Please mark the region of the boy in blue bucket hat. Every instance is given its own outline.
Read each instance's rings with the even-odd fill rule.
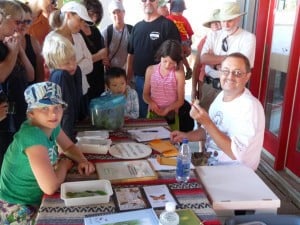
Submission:
[[[77,163],[77,167],[80,174],[89,175],[95,171],[94,165],[88,161],[79,149],[67,136],[61,128],[60,125],[64,109],[68,106],[62,99],[60,86],[51,82],[42,82],[31,85],[24,92],[25,99],[28,105],[27,112],[27,119],[22,125],[19,131],[15,134],[12,142],[8,148],[5,154],[0,176],[0,218],[1,224],[10,224],[14,223],[23,224],[34,224],[34,220],[42,198],[43,193],[50,195],[54,194],[64,181],[67,173],[72,168],[73,163]],[[58,146],[59,145],[65,157],[59,157]]]

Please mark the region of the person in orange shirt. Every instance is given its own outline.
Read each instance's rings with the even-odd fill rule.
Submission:
[[[51,30],[51,28],[48,21],[48,18],[51,12],[56,8],[57,0],[29,0],[25,3],[31,8],[33,20],[31,25],[28,30],[28,33],[32,36],[37,39],[41,46],[42,46],[44,40],[46,36]]]

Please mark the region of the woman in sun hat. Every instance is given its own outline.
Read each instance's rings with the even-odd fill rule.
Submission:
[[[27,110],[27,119],[16,134],[13,141],[6,152],[0,176],[0,206],[1,224],[11,224],[15,223],[22,224],[34,224],[34,219],[41,200],[44,193],[50,195],[56,192],[65,179],[67,172],[73,165],[73,161],[77,163],[77,167],[80,174],[89,175],[95,171],[94,165],[87,160],[75,144],[69,139],[61,128],[60,124],[64,108],[68,106],[62,99],[60,87],[56,84],[51,82],[42,82],[31,85],[23,92],[28,105]],[[59,159],[58,146],[59,145],[65,157]]]
[[[205,35],[200,41],[197,47],[197,51],[195,60],[193,68],[192,83],[192,90],[191,95],[192,101],[196,99],[197,99],[201,100],[202,94],[202,88],[204,80],[205,72],[205,65],[202,64],[200,58],[201,52],[204,44],[207,37],[207,35]],[[208,28],[212,31],[216,31],[221,29],[221,26],[219,17],[220,9],[213,9],[208,15],[207,19],[204,21],[202,25],[207,28]]]
[[[84,23],[88,23],[93,24],[93,21],[88,14],[86,7],[82,4],[75,1],[69,1],[62,6],[61,9],[55,11],[51,13],[49,20],[51,26],[55,32],[69,39],[74,46],[76,55],[76,60],[81,70],[82,74],[82,91],[83,95],[81,103],[81,108],[80,119],[84,119],[88,114],[88,99],[87,94],[89,86],[87,79],[87,74],[93,71],[93,65],[92,56],[81,34],[79,33]]]

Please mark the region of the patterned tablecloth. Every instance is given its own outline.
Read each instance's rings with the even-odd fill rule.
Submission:
[[[175,171],[158,171],[158,180],[142,181],[124,184],[113,184],[112,188],[121,187],[139,187],[149,185],[162,184],[166,184],[175,198],[176,198],[179,204],[177,208],[187,208],[192,209],[205,225],[221,225],[205,194],[201,184],[193,171],[191,171],[191,177],[188,183],[177,183],[175,179]],[[113,195],[108,203],[102,204],[79,206],[65,206],[64,201],[60,197],[60,193],[58,192],[52,196],[44,195],[37,217],[36,222],[37,225],[65,225],[69,224],[74,225],[84,225],[83,218],[87,215],[109,213],[113,213],[117,211],[114,200],[113,199]],[[98,179],[97,174],[96,173],[88,177],[80,176],[75,169],[68,174],[67,181],[89,180]],[[119,160],[109,155],[110,154],[105,155],[87,154],[88,159],[94,162],[114,161]],[[120,142],[129,138],[121,132],[113,132],[113,141]],[[148,121],[136,121],[143,126],[150,125]],[[158,210],[155,210],[158,216],[162,209]],[[149,157],[155,157],[156,152],[155,152]],[[134,127],[134,122],[130,121],[132,126],[128,127]],[[155,126],[159,125],[157,122]]]

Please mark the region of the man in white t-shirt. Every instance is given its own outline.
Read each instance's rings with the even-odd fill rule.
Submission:
[[[258,99],[254,97],[246,87],[246,85],[251,75],[251,69],[249,61],[247,57],[240,53],[232,53],[225,58],[220,67],[220,82],[222,90],[212,103],[208,113],[200,106],[195,101],[190,112],[191,117],[203,125],[196,130],[186,133],[177,131],[171,132],[171,140],[175,142],[181,142],[183,138],[188,138],[189,141],[205,141],[205,145],[206,151],[211,152],[211,157],[208,161],[210,165],[221,164],[233,164],[240,163],[256,170],[259,164],[263,142],[265,125],[265,117],[263,108]]]
[[[239,27],[240,19],[241,21],[242,16],[246,14],[245,12],[241,12],[239,4],[235,2],[226,2],[221,6],[220,11],[219,18],[221,22],[222,29],[216,32],[213,32],[208,35],[205,43],[202,50],[201,55],[201,63],[206,64],[205,71],[206,76],[205,79],[205,83],[203,89],[203,96],[200,102],[202,106],[206,109],[208,109],[211,103],[220,91],[219,72],[218,70],[222,61],[223,61],[226,56],[234,52],[239,52],[246,56],[249,59],[251,68],[253,68],[255,55],[256,41],[255,35]]]

